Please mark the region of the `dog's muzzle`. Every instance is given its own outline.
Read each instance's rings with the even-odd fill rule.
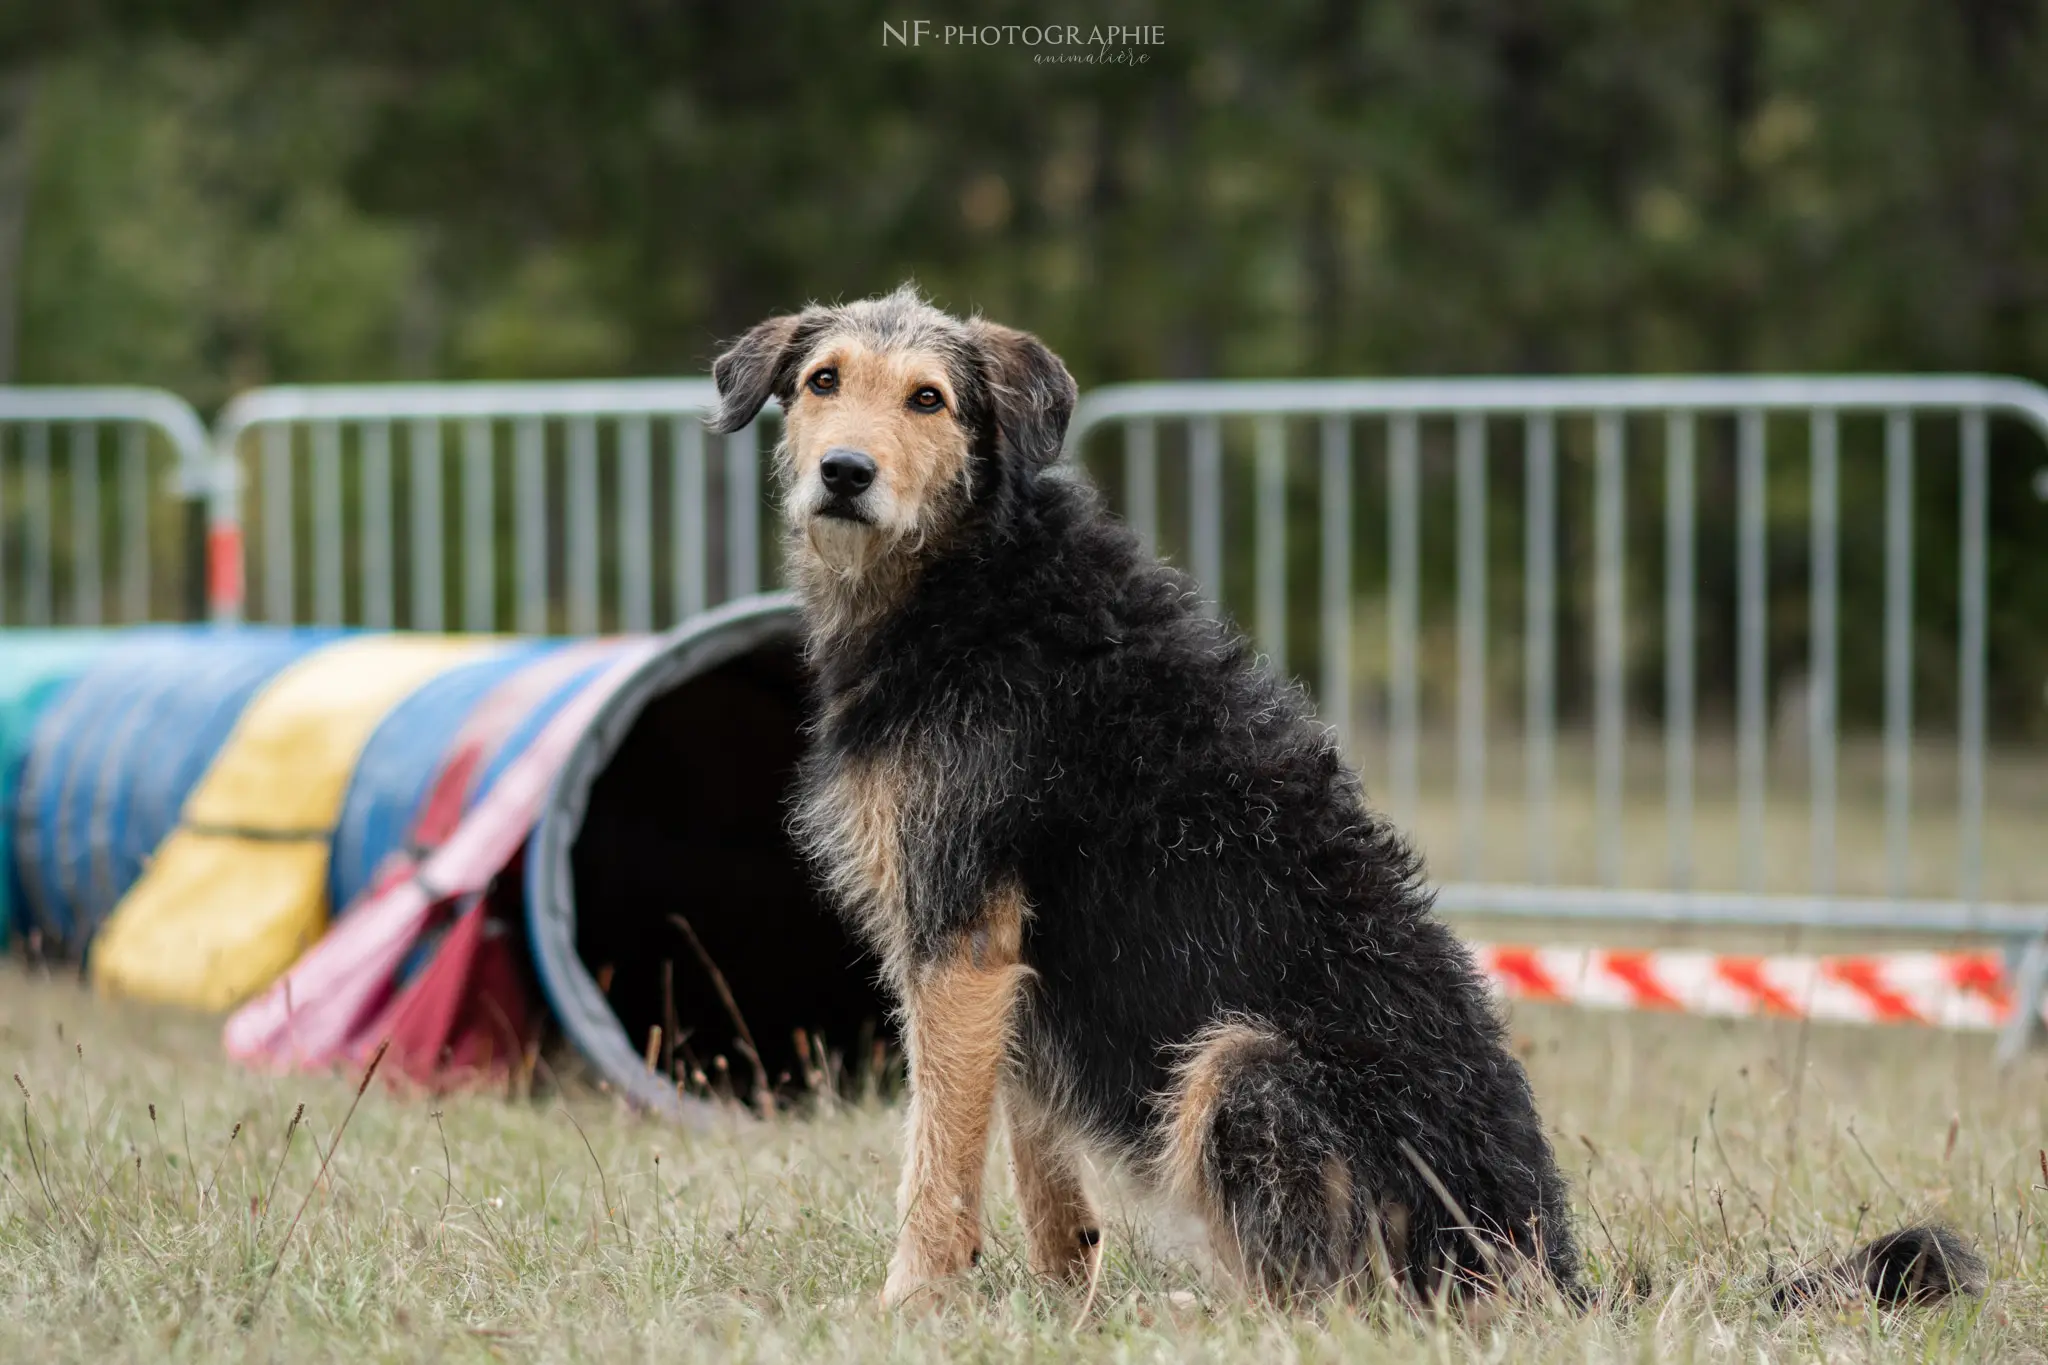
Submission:
[[[843,447],[835,447],[826,451],[819,465],[819,476],[826,496],[818,511],[818,515],[862,522],[869,520],[859,506],[861,498],[873,484],[878,471],[876,463],[867,453]]]

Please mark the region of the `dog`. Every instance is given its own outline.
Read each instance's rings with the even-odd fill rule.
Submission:
[[[1566,1187],[1495,1003],[1465,948],[1433,911],[1418,855],[1378,813],[1299,689],[1272,676],[1180,573],[1156,561],[1059,456],[1078,391],[1060,359],[1028,333],[939,312],[908,286],[884,297],[769,318],[716,360],[717,430],[739,430],[772,398],[786,411],[775,463],[816,711],[791,816],[800,846],[873,953],[896,1001],[910,1084],[899,1232],[882,1297],[891,1306],[943,1285],[979,1259],[984,1168],[998,1112],[1007,1123],[1030,1268],[1045,1276],[1084,1281],[1099,1254],[1099,1219],[1080,1178],[1088,1151],[1116,1157],[1202,1220],[1218,1258],[1275,1300],[1373,1282],[1422,1296],[1469,1293],[1527,1271],[1572,1299],[1583,1293]]]

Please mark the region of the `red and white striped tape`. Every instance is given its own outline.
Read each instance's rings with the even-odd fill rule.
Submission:
[[[1723,1017],[1768,1016],[1860,1023],[1913,1023],[1965,1030],[1995,1030],[2005,1022],[2013,1006],[2006,965],[1997,952],[1899,952],[1837,956],[1799,955],[1739,956],[1700,951],[1622,950],[1568,946],[1536,947],[1474,943],[1470,945],[1478,963],[1497,991],[1507,999],[1574,1004],[1593,1008],[1662,1010]]]

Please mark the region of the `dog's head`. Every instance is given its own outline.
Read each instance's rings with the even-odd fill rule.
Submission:
[[[741,337],[713,366],[721,404],[713,428],[729,432],[746,425],[771,396],[783,404],[786,423],[777,461],[785,516],[794,534],[800,570],[819,569],[849,588],[871,578],[895,578],[926,549],[947,543],[977,508],[990,506],[1018,479],[1031,477],[1057,459],[1076,397],[1075,384],[1058,358],[1033,336],[977,318],[961,320],[935,309],[907,285],[884,297],[770,318]]]

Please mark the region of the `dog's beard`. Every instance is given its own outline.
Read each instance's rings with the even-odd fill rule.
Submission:
[[[810,558],[845,588],[855,588],[874,576],[902,538],[898,533],[872,524],[812,514],[804,519],[802,531]]]
[[[789,518],[791,579],[810,627],[809,651],[815,656],[828,653],[873,626],[899,604],[917,576],[918,567],[932,544],[934,531],[927,523],[936,509],[928,504],[919,510],[924,514],[910,525],[877,524],[821,515],[814,511],[797,512]]]

